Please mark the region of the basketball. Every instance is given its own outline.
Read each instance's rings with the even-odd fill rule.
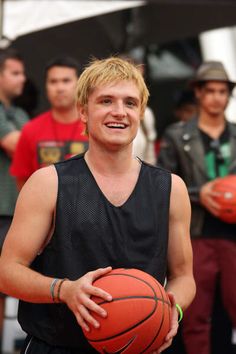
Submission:
[[[167,294],[159,282],[150,275],[142,271],[135,269],[116,269],[95,281],[93,285],[103,289],[112,295],[113,299],[111,302],[107,302],[97,297],[92,297],[92,299],[107,311],[107,317],[103,318],[93,313],[93,317],[97,319],[100,323],[100,327],[96,329],[90,326],[90,332],[83,332],[89,342],[98,352],[106,354],[117,353],[134,354],[149,353],[158,348],[162,345],[166,336],[170,329],[171,305]]]
[[[219,218],[223,221],[229,223],[236,223],[236,175],[228,175],[228,176],[218,179],[213,186],[213,190],[219,193],[220,193],[218,197],[217,195],[214,199],[221,205],[222,209],[220,213]]]

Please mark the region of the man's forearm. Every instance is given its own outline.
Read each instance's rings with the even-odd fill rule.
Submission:
[[[180,307],[184,310],[190,305],[195,295],[196,291],[195,281],[194,280],[192,276],[191,276],[185,275],[187,276],[181,276],[174,279],[168,281],[165,290],[173,293],[175,297],[176,302],[180,305]]]
[[[11,296],[28,302],[41,303],[52,303],[53,301],[50,291],[50,288],[53,278],[48,277],[40,274],[34,271],[23,265],[16,263],[11,263],[3,264],[4,260],[1,260],[0,265],[1,272],[0,277],[0,290],[1,292]]]

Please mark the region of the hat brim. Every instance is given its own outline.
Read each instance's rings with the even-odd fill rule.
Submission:
[[[236,85],[236,82],[235,82],[228,80],[214,79],[198,80],[194,80],[194,79],[189,81],[189,87],[193,88],[192,89],[196,88],[199,84],[203,83],[212,82],[222,82],[228,84],[230,88],[230,90],[233,90]]]

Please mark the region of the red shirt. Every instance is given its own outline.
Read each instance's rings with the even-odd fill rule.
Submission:
[[[16,149],[10,171],[13,176],[24,179],[29,177],[33,172],[42,167],[64,160],[77,154],[83,153],[88,148],[88,137],[83,134],[85,127],[83,123],[79,119],[75,122],[66,124],[64,123],[60,123],[53,119],[52,112],[50,111],[40,115],[29,122],[25,125],[22,131],[21,136]]]

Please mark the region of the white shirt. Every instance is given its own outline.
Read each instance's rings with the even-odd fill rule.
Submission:
[[[155,127],[155,119],[153,111],[148,107],[147,106],[144,115],[143,123],[146,131],[144,133],[144,130],[141,124],[138,130],[137,134],[133,142],[133,156],[137,156],[142,160],[151,164],[156,164],[156,159],[155,148],[154,144],[157,137],[157,135]]]

